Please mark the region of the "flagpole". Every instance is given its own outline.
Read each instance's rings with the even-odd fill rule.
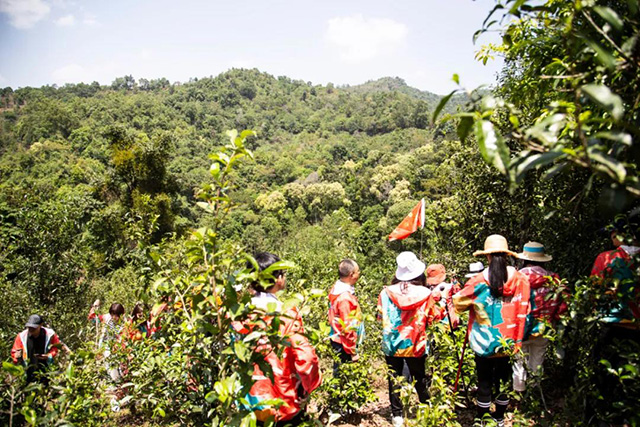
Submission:
[[[422,262],[423,258],[423,238],[424,234],[425,216],[425,201],[423,197],[421,200],[421,207],[420,218],[419,220],[421,224],[420,231],[420,259]]]

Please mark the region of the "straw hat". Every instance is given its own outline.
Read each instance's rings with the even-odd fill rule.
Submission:
[[[509,250],[508,245],[506,238],[498,234],[494,234],[487,237],[484,243],[484,250],[475,251],[473,254],[475,256],[486,255],[496,253],[505,253],[512,256],[517,256],[516,253]]]
[[[469,273],[465,275],[466,278],[470,278],[483,271],[484,271],[484,266],[482,262],[474,262],[476,263],[469,264]]]
[[[535,242],[527,242],[523,248],[523,252],[516,255],[516,257],[520,259],[538,262],[547,262],[552,260],[552,256],[545,253],[545,248],[541,243]]]
[[[432,264],[427,267],[426,272],[427,280],[427,284],[431,285],[435,285],[439,284],[445,280],[446,276],[446,270],[443,264]]]
[[[396,278],[401,281],[409,281],[418,277],[424,273],[426,267],[424,263],[418,259],[416,255],[408,250],[399,254],[396,259],[397,263]]]

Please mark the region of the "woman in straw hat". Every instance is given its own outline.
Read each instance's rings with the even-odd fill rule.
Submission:
[[[483,250],[474,252],[474,256],[486,255],[489,263],[489,267],[469,280],[463,289],[453,297],[454,306],[458,312],[470,310],[468,329],[470,347],[476,355],[476,371],[478,379],[477,406],[479,419],[489,414],[492,401],[492,387],[495,399],[496,409],[492,415],[499,425],[503,424],[507,406],[509,402],[507,394],[501,388],[501,383],[507,383],[512,373],[509,358],[502,343],[505,342],[516,348],[520,346],[524,333],[526,318],[529,308],[530,289],[526,276],[507,265],[507,256],[516,256],[508,247],[507,239],[499,235],[491,235],[485,241]]]
[[[515,391],[522,392],[526,389],[527,371],[535,373],[542,369],[545,353],[549,340],[543,336],[547,325],[554,325],[562,314],[567,310],[567,304],[559,296],[551,297],[560,282],[559,276],[543,267],[548,262],[552,260],[552,256],[545,253],[544,245],[537,242],[527,242],[523,248],[523,252],[518,254],[517,258],[524,261],[524,267],[519,271],[528,278],[531,292],[530,298],[531,310],[528,316],[524,340],[522,346],[522,357],[517,358],[513,367],[513,383]]]
[[[398,427],[404,424],[402,413],[403,409],[397,381],[402,375],[403,367],[406,362],[411,376],[416,382],[415,387],[420,403],[426,403],[428,398],[427,384],[428,382],[425,370],[425,361],[428,350],[426,327],[441,318],[441,314],[432,296],[431,290],[426,287],[425,264],[411,252],[401,252],[397,258],[397,268],[392,285],[384,288],[379,297],[378,310],[383,323],[383,350],[389,373],[389,396],[391,405],[393,426]]]

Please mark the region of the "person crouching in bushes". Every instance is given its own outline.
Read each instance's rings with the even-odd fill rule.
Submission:
[[[527,371],[537,375],[542,369],[546,349],[550,340],[544,336],[547,324],[553,327],[563,313],[567,311],[567,303],[559,296],[553,296],[554,288],[559,285],[560,279],[557,274],[545,269],[546,263],[552,260],[552,256],[545,253],[545,247],[539,242],[527,242],[523,248],[523,252],[518,254],[517,258],[524,261],[524,266],[519,271],[528,278],[530,286],[530,299],[531,311],[528,315],[521,355],[516,358],[513,367],[513,387],[515,391],[524,392],[526,388]]]
[[[44,323],[42,317],[34,314],[30,316],[23,331],[16,336],[11,352],[11,358],[15,364],[21,364],[26,368],[27,382],[32,382],[37,379],[38,374],[42,373],[58,354],[61,343],[56,333],[51,329],[43,326]]]
[[[304,406],[311,392],[320,386],[322,381],[318,358],[314,349],[304,335],[304,329],[301,316],[295,307],[283,313],[283,307],[276,293],[286,288],[285,272],[276,270],[272,273],[272,277],[254,281],[250,285],[254,293],[250,304],[256,308],[255,319],[242,324],[234,323],[234,329],[241,334],[248,334],[258,328],[266,328],[265,324],[270,324],[274,315],[278,315],[280,320],[279,332],[282,338],[282,348],[276,349],[265,339],[259,343],[255,351],[262,353],[273,371],[273,379],[266,376],[256,364],[253,375],[255,381],[245,398],[249,405],[246,409],[253,410],[259,422],[275,421],[277,425],[297,425],[303,422],[305,411]],[[264,252],[255,255],[255,259],[261,272],[280,260],[276,255]],[[272,403],[276,399],[282,400],[282,404],[277,406]],[[253,269],[253,264],[248,263],[247,268]]]
[[[360,269],[357,263],[350,259],[343,259],[338,266],[339,279],[333,286],[328,294],[329,304],[328,317],[331,328],[330,341],[333,349],[338,358],[339,362],[334,363],[334,376],[336,376],[340,363],[354,362],[358,360],[359,356],[356,351],[357,344],[362,335],[363,326],[361,309],[355,294],[354,286],[360,276]]]
[[[505,412],[509,403],[508,395],[503,390],[512,375],[512,371],[508,354],[502,343],[506,342],[517,351],[521,344],[530,307],[529,303],[530,295],[529,283],[526,276],[507,264],[507,256],[516,256],[508,247],[507,239],[499,235],[491,235],[485,241],[483,250],[474,252],[474,256],[486,255],[489,263],[489,267],[469,280],[461,291],[454,295],[453,300],[456,311],[461,312],[470,310],[468,333],[470,347],[474,351],[478,384],[477,399],[478,419],[490,413],[492,397],[495,397],[495,411],[492,415],[499,425],[503,425]]]
[[[393,426],[398,427],[404,424],[402,403],[400,397],[398,379],[402,377],[403,365],[407,364],[411,376],[415,381],[415,387],[420,403],[426,403],[428,399],[428,381],[425,370],[425,360],[429,350],[426,330],[427,326],[440,319],[441,314],[433,299],[431,290],[426,287],[425,265],[411,252],[401,252],[397,258],[397,268],[392,285],[384,288],[379,296],[378,309],[383,325],[382,345],[386,363],[388,367],[389,397],[391,405]]]

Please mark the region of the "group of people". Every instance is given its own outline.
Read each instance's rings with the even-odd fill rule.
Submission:
[[[414,253],[404,252],[398,255],[396,272],[391,284],[383,289],[379,296],[378,316],[382,321],[382,348],[388,368],[389,392],[393,426],[404,426],[403,409],[398,390],[398,379],[404,376],[413,379],[420,403],[426,403],[429,397],[425,360],[430,350],[429,330],[434,323],[443,321],[452,329],[458,325],[458,314],[469,311],[466,340],[474,353],[478,388],[476,395],[477,418],[483,419],[490,416],[501,426],[509,403],[508,383],[512,380],[513,391],[525,392],[528,373],[540,375],[549,340],[547,328],[554,328],[567,309],[568,293],[557,274],[547,269],[547,263],[553,259],[539,242],[527,242],[520,253],[512,252],[504,236],[492,235],[485,240],[483,249],[474,252],[473,256],[487,256],[488,268],[479,262],[470,265],[468,280],[462,289],[455,283],[446,283],[446,269],[438,263],[427,267]],[[632,340],[640,344],[640,297],[638,283],[638,266],[634,257],[640,252],[634,228],[619,222],[610,229],[610,237],[616,249],[600,253],[590,273],[595,282],[613,278],[619,282],[613,307],[603,308],[602,320],[606,325],[602,348],[609,349],[615,340]],[[357,345],[359,334],[362,329],[360,308],[353,287],[361,272],[353,260],[343,260],[339,268],[340,278],[329,292],[329,319],[331,327],[331,343],[341,363],[358,360]],[[611,392],[616,384],[609,379],[597,384]],[[518,259],[523,266],[518,270],[509,264],[509,256]],[[614,353],[608,355],[613,364],[622,363],[622,358]]]
[[[558,292],[559,276],[545,268],[552,257],[546,253],[544,244],[528,242],[520,253],[512,252],[504,236],[492,235],[485,240],[483,249],[474,252],[474,256],[485,256],[489,265],[485,268],[482,262],[472,264],[464,286],[446,281],[446,268],[440,264],[427,265],[411,252],[402,252],[396,257],[397,267],[391,283],[383,288],[378,299],[378,317],[382,322],[382,349],[388,369],[389,391],[393,427],[404,425],[402,402],[399,395],[399,379],[408,373],[415,386],[419,401],[425,403],[429,398],[429,381],[425,368],[425,360],[431,349],[430,333],[434,324],[441,322],[452,330],[458,326],[460,313],[469,311],[466,340],[475,357],[477,384],[476,405],[479,418],[493,417],[501,426],[509,401],[506,385],[512,380],[514,391],[525,391],[527,373],[540,374],[548,341],[545,329],[553,326],[567,309],[567,293]],[[248,334],[268,323],[278,313],[280,320],[279,331],[286,343],[276,351],[268,341],[260,342],[257,349],[271,367],[272,377],[267,375],[255,364],[253,376],[254,383],[244,399],[245,408],[254,411],[259,422],[274,420],[280,425],[296,425],[303,419],[305,405],[310,394],[323,382],[317,354],[305,335],[302,317],[295,307],[284,311],[277,294],[286,288],[285,270],[271,272],[268,278],[250,282],[251,303],[262,315],[257,322],[234,323],[233,328],[236,334]],[[358,362],[359,347],[364,335],[363,317],[355,288],[360,276],[360,266],[352,259],[343,259],[338,266],[338,279],[328,292],[329,307],[330,343],[335,354],[334,375],[338,372],[340,364]],[[148,319],[144,318],[142,305],[137,305],[123,326],[124,307],[116,303],[110,306],[108,315],[97,315],[100,304],[97,300],[88,317],[100,326],[100,343],[107,348],[124,331],[135,339],[152,336],[160,326],[158,320],[167,307],[166,301],[154,306]],[[29,318],[24,331],[17,335],[11,354],[14,362],[27,365],[29,375],[54,358],[58,352],[59,340],[53,330],[44,327],[41,316],[34,315]],[[619,228],[610,233],[616,249],[598,255],[591,276],[626,278],[637,277],[634,257],[640,250],[634,236],[622,236]],[[623,338],[640,341],[640,307],[636,293],[616,304],[602,319],[608,324],[608,341]],[[271,253],[259,253],[255,257],[259,270],[264,271],[280,259]],[[108,371],[113,381],[119,381],[121,374],[116,366],[107,365]],[[523,261],[519,271],[510,265],[509,256]],[[620,292],[636,292],[634,287],[623,281],[629,289]]]

